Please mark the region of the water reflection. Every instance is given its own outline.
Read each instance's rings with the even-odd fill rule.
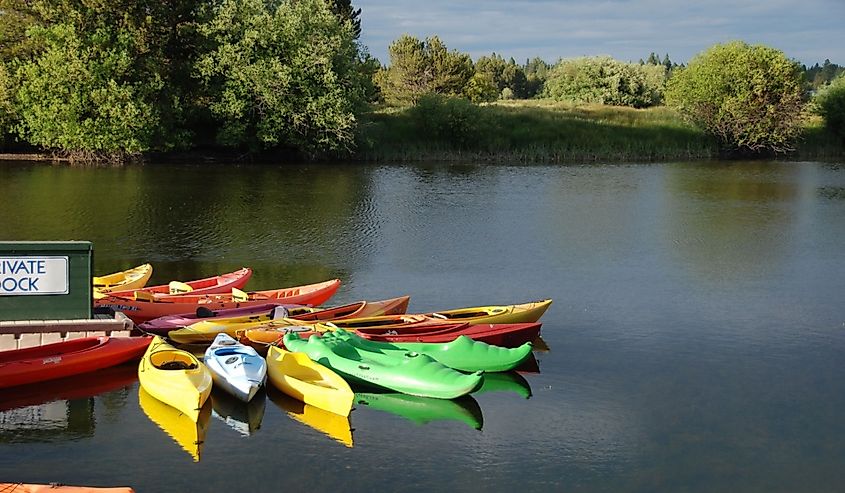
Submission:
[[[64,441],[93,436],[96,426],[94,410],[94,397],[98,395],[108,410],[116,411],[125,405],[128,389],[137,379],[137,368],[133,365],[121,365],[94,372],[28,385],[0,390],[0,442],[11,443]]]
[[[194,462],[200,462],[202,448],[207,432],[212,411],[211,402],[206,402],[200,411],[197,421],[193,420],[182,412],[160,401],[149,394],[139,385],[138,392],[139,405],[146,416],[162,430],[170,436],[181,448],[191,456]]]
[[[324,434],[347,447],[353,448],[353,438],[350,417],[341,416],[302,402],[291,397],[274,388],[267,388],[267,397],[291,418]]]
[[[792,236],[795,219],[793,203],[799,199],[798,167],[766,162],[737,162],[704,166],[695,163],[668,167],[665,177],[666,204],[665,211],[667,224],[664,229],[671,244],[668,248],[680,262],[704,278],[717,281],[757,274],[779,266]]]
[[[528,400],[532,395],[532,391],[529,382],[521,375],[515,371],[509,371],[503,372],[485,373],[481,387],[474,392],[474,394],[481,394],[495,392],[507,392],[514,393]]]
[[[477,430],[481,430],[483,426],[483,418],[482,411],[476,400],[469,396],[448,400],[413,396],[399,393],[375,393],[355,392],[355,402],[373,409],[399,416],[418,425],[423,425],[435,421],[456,421],[461,422]]]
[[[266,392],[260,390],[249,402],[243,402],[230,394],[215,387],[211,392],[212,415],[225,423],[243,436],[253,436],[261,426],[266,406]]]

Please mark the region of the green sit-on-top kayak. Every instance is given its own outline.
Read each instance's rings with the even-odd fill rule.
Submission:
[[[345,341],[357,348],[373,352],[402,357],[409,352],[424,354],[453,369],[472,372],[477,371],[494,372],[507,371],[515,368],[531,355],[532,344],[528,342],[516,348],[504,348],[473,340],[466,336],[461,336],[449,343],[408,343],[371,341],[363,338],[353,333],[339,329],[333,332],[328,332],[322,335],[323,340],[330,344],[329,340],[336,339]]]
[[[465,374],[450,368],[423,354],[410,352],[400,354],[386,354],[369,351],[356,347],[339,337],[325,338],[313,336],[306,340],[301,339],[297,333],[289,333],[284,336],[284,344],[290,351],[306,353],[310,358],[331,369],[350,380],[417,396],[450,399],[466,395],[480,385],[483,377],[481,371],[471,374]]]

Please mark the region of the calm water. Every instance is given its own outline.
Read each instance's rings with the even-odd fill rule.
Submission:
[[[0,481],[134,486],[138,491],[277,490],[502,491],[844,491],[845,475],[845,165],[818,163],[679,163],[644,165],[530,166],[425,165],[421,166],[131,166],[115,169],[0,163],[0,240],[85,239],[93,241],[98,274],[153,262],[155,283],[207,276],[249,265],[256,270],[248,289],[267,289],[340,277],[344,282],[333,303],[411,295],[411,311],[555,298],[543,321],[543,337],[550,350],[535,353],[540,371],[500,376],[471,398],[449,403],[365,395],[348,420],[332,421],[273,391],[249,407],[216,397],[197,428],[187,427],[140,396],[132,365],[43,389],[23,389],[0,397]],[[196,436],[205,438],[196,463]]]

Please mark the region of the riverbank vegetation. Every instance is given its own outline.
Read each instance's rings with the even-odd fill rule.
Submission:
[[[152,155],[265,156],[284,158],[387,160],[398,159],[477,159],[503,161],[643,160],[708,158],[732,152],[838,156],[845,154],[843,92],[842,67],[829,62],[804,68],[772,48],[734,43],[714,46],[685,66],[652,52],[645,61],[627,62],[601,56],[559,60],[552,65],[536,57],[523,63],[494,54],[476,59],[450,48],[438,37],[401,36],[390,45],[386,64],[372,58],[360,43],[361,13],[349,0],[241,0],[156,2],[152,0],[70,3],[57,0],[0,0],[0,132],[5,152],[45,152],[74,159],[119,161]]]

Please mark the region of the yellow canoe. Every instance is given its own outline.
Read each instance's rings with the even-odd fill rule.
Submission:
[[[321,321],[346,319],[404,313],[407,308],[409,300],[408,296],[370,302],[366,300],[335,307],[316,310],[304,307],[289,308],[286,317],[274,318],[274,314],[270,311],[260,314],[226,318],[217,318],[200,320],[184,328],[168,332],[168,338],[180,344],[201,343],[209,343],[220,333],[225,333],[232,337],[237,337],[238,332],[259,327],[276,327],[296,325],[312,325]]]
[[[348,416],[351,410],[354,398],[354,394],[347,382],[332,370],[310,359],[306,354],[290,352],[272,345],[268,350],[267,357],[268,379],[279,389],[288,395],[298,400],[342,416]]]
[[[338,328],[349,330],[368,328],[382,328],[387,330],[393,328],[399,328],[411,325],[443,323],[465,323],[473,325],[490,324],[536,323],[552,303],[551,298],[527,303],[508,305],[494,305],[445,310],[420,314],[398,315],[392,315],[328,321],[314,325],[314,330],[321,331],[331,331]],[[298,325],[306,325],[305,322]]]
[[[314,429],[326,435],[349,448],[353,448],[353,439],[350,418],[330,412],[292,398],[280,392],[271,389],[268,393],[270,400],[287,413],[289,417]]]
[[[139,405],[148,418],[167,434],[184,450],[193,458],[194,462],[199,462],[202,446],[204,442],[212,412],[211,404],[204,405],[200,411],[197,419],[193,420],[185,414],[173,407],[168,405],[152,396],[141,387],[139,387]]]
[[[113,291],[139,289],[144,287],[152,275],[152,266],[149,264],[144,264],[131,269],[102,276],[97,276],[93,277],[93,284],[95,295],[108,293]]]
[[[139,363],[138,370],[140,384],[148,394],[177,409],[194,421],[198,419],[199,414],[211,391],[212,385],[212,378],[208,369],[192,353],[172,347],[160,337],[156,335]]]

